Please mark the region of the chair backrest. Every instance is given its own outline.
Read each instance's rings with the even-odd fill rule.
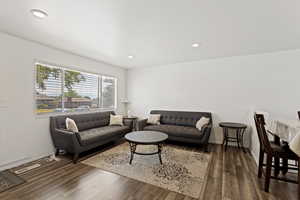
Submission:
[[[263,141],[261,131],[259,125],[258,118],[258,114],[255,113],[254,115],[254,119],[257,132],[258,138],[259,138],[260,148],[264,149],[263,148],[263,144],[262,139]]]
[[[300,111],[298,111],[298,118],[300,121]]]
[[[268,153],[271,153],[272,151],[271,145],[269,140],[268,137],[265,127],[265,120],[263,115],[261,114],[256,114],[255,112],[254,118],[258,135],[260,143],[262,149]]]

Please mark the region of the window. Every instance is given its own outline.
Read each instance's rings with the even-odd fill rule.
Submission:
[[[89,111],[95,109],[116,109],[116,93],[117,79],[112,77],[104,76],[77,71],[54,66],[44,65],[46,64],[36,63],[36,81],[35,85],[36,99],[36,112],[37,114],[65,112],[84,111]]]
[[[98,75],[83,73],[78,72],[69,70],[65,70],[64,73],[64,96],[63,100],[64,104],[64,110],[67,111],[75,111],[88,110],[92,108],[99,108],[99,81],[99,77]]]
[[[58,68],[53,67],[49,67],[38,64],[36,66],[36,101],[37,111],[39,114],[57,111],[61,108],[61,102],[62,92],[61,88],[62,82],[62,70]]]
[[[116,99],[116,90],[115,92],[116,84],[116,79],[114,78],[103,76],[102,77],[102,97],[102,107],[111,108],[113,108],[116,103],[115,101]]]

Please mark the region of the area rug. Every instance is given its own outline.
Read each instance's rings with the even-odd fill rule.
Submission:
[[[199,198],[205,187],[206,180],[211,159],[211,155],[208,153],[204,153],[198,150],[191,149],[173,145],[164,145],[162,152],[162,160],[163,164],[161,165],[159,161],[158,155],[144,156],[135,154],[131,165],[129,164],[130,152],[128,143],[124,143],[119,145],[85,160],[81,163],[88,165],[134,179],[176,192],[195,198]],[[157,146],[137,145],[137,152],[152,152],[157,150]]]
[[[0,192],[3,192],[9,189],[21,184],[25,182],[23,179],[13,173],[9,171],[4,171],[0,172]]]

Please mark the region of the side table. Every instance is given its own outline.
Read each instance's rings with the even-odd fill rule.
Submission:
[[[238,148],[240,149],[241,147],[243,151],[246,152],[244,148],[243,141],[243,136],[247,127],[247,125],[241,123],[227,122],[223,122],[219,123],[219,126],[223,128],[224,139],[223,140],[223,146],[225,143],[225,152],[227,149],[228,142],[237,142]],[[228,130],[231,129],[232,129],[236,131],[236,133],[235,137],[230,137],[228,134]]]
[[[133,122],[133,131],[136,131],[137,121],[138,121],[138,117],[134,116],[124,116],[123,119],[131,119]]]

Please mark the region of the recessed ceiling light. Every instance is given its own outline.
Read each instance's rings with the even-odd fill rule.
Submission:
[[[131,55],[128,56],[129,59],[133,59],[133,56]]]
[[[46,12],[39,9],[32,9],[30,12],[32,13],[34,17],[41,19],[42,19],[48,16],[48,14]]]
[[[192,43],[192,47],[199,47],[199,43],[194,43],[193,45]]]

